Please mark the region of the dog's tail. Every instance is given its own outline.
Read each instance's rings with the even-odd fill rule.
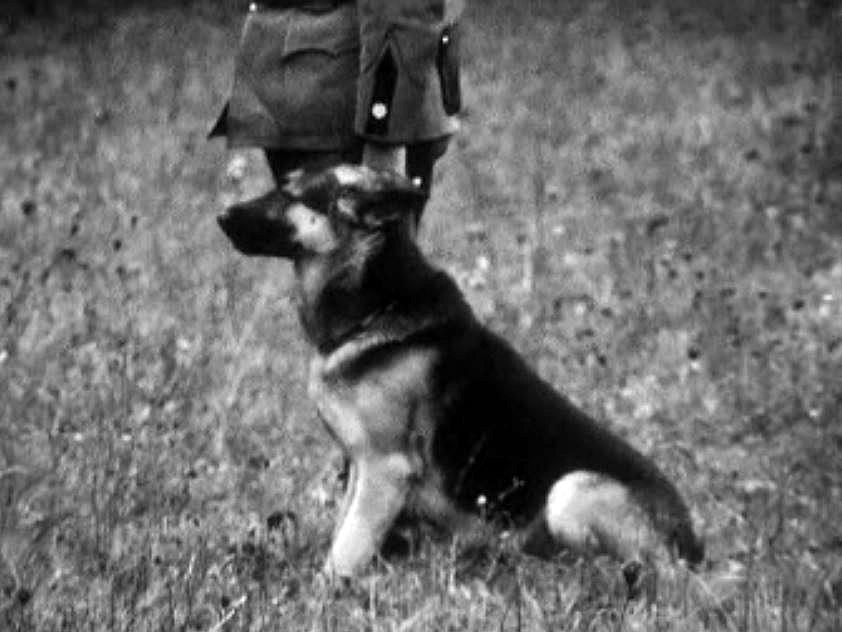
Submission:
[[[687,561],[694,568],[703,561],[705,554],[704,543],[694,530],[691,516],[686,504],[673,484],[659,473],[654,478],[638,485],[631,485],[632,494],[638,504],[645,509],[656,531],[662,535],[670,552]]]

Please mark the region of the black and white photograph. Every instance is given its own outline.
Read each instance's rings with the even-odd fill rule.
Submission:
[[[829,0],[5,0],[0,8],[0,631],[18,632],[839,632],[842,628],[842,1]]]

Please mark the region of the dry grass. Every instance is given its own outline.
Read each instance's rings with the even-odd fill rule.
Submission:
[[[315,576],[330,534],[337,459],[303,392],[305,348],[287,298],[289,272],[282,263],[245,260],[233,253],[215,227],[213,214],[229,202],[266,189],[269,174],[253,152],[232,157],[203,137],[227,88],[239,17],[229,6],[158,4],[121,10],[40,5],[34,18],[14,9],[0,24],[0,527],[0,628],[15,630],[838,630],[842,625],[842,380],[842,172],[840,15],[818,2],[618,2],[495,2],[474,2],[468,17],[467,102],[462,131],[442,164],[422,237],[426,251],[459,278],[481,316],[528,354],[542,373],[664,465],[693,505],[711,553],[711,567],[697,576],[677,571],[659,579],[655,601],[629,600],[615,564],[524,560],[503,541],[427,543],[409,560],[379,563],[368,579],[338,598],[320,586]]]

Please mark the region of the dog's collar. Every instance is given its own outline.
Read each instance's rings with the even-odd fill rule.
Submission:
[[[322,362],[321,369],[322,375],[326,377],[339,374],[347,367],[361,358],[371,350],[399,342],[401,338],[378,333],[371,336],[352,338],[341,344],[332,351],[326,354],[321,354]]]
[[[432,333],[450,325],[447,321],[436,319],[427,319],[410,327],[388,327],[373,331],[367,327],[381,316],[394,309],[393,305],[386,309],[380,310],[363,321],[340,343],[329,350],[317,353],[321,360],[321,372],[324,377],[336,376],[345,373],[362,360],[371,352],[376,352],[392,346],[416,342],[421,343],[427,333]]]
[[[388,336],[385,332],[369,333],[372,325],[378,320],[391,313],[395,310],[397,303],[393,301],[385,306],[373,311],[357,322],[353,323],[318,347],[318,352],[325,360],[325,367],[329,365],[335,369],[344,364],[349,360],[360,355],[370,348],[394,341],[405,336]]]

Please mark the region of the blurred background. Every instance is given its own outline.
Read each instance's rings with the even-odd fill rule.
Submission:
[[[258,152],[228,150],[205,137],[227,95],[245,2],[5,1],[0,20],[0,629],[257,629],[644,629],[839,630],[842,620],[842,123],[842,7],[831,1],[605,1],[474,0],[466,13],[461,129],[437,169],[433,198],[420,233],[423,250],[458,279],[481,319],[514,342],[546,378],[661,464],[690,501],[712,561],[700,576],[662,577],[655,611],[626,598],[620,574],[612,565],[550,564],[522,559],[503,542],[492,542],[482,555],[430,543],[409,561],[384,566],[362,595],[327,600],[314,578],[329,541],[338,487],[338,458],[305,396],[307,352],[289,298],[290,271],[283,262],[244,259],[231,250],[213,220],[225,205],[269,189],[270,176]]]

